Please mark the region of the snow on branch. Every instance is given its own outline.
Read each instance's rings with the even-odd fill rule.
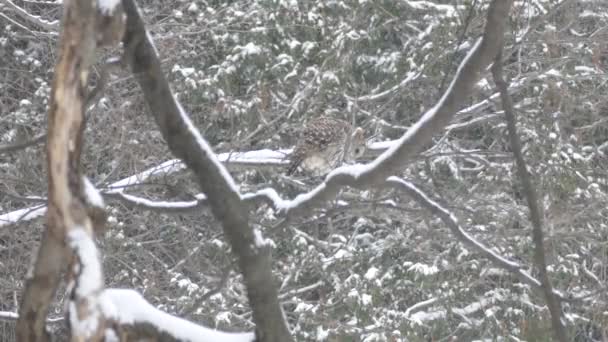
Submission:
[[[248,210],[232,177],[194,125],[175,97],[163,72],[157,51],[152,40],[148,34],[136,4],[133,0],[123,0],[123,6],[127,15],[127,28],[123,41],[127,48],[132,47],[133,55],[129,62],[132,71],[143,93],[149,109],[150,117],[154,119],[171,152],[178,158],[192,171],[199,186],[207,198],[211,211],[220,223],[233,251],[237,257],[257,331],[268,341],[294,341],[277,297],[277,288],[273,281],[271,258],[268,248],[259,248],[260,237],[251,227]]]
[[[181,211],[188,211],[204,205],[205,197],[200,198],[197,194],[197,201],[173,202],[151,200],[124,194],[124,190],[129,187],[140,185],[151,178],[169,175],[185,169],[185,165],[178,159],[171,159],[141,172],[117,181],[103,188],[104,197],[115,198],[144,209],[172,212]],[[276,169],[286,165],[285,157],[291,153],[291,149],[281,149],[277,150],[264,149],[242,152],[234,151],[219,153],[216,158],[230,170],[239,171],[254,169]],[[43,215],[46,211],[45,207],[36,206],[21,209],[0,215],[0,227],[18,222],[34,219]],[[245,199],[249,201],[265,202],[274,208],[284,208],[288,202],[283,200],[274,189],[265,189],[261,192],[240,195]],[[495,93],[488,98],[458,111],[455,116],[476,114],[491,105],[499,99],[499,93]],[[368,143],[368,155],[377,156],[400,143],[400,139]],[[447,125],[445,130],[455,130],[464,128],[482,121],[493,119],[497,114],[492,114],[482,117],[474,118],[466,122]],[[517,83],[509,85],[509,93],[513,94],[525,88],[532,80],[537,79],[538,73],[531,73]]]
[[[332,199],[344,185],[360,188],[368,188],[383,183],[388,177],[402,168],[419,152],[422,147],[431,141],[433,135],[443,130],[450,122],[460,107],[467,99],[481,75],[493,61],[502,45],[504,32],[512,1],[504,0],[492,2],[489,6],[484,34],[476,43],[460,65],[452,82],[438,103],[428,111],[395,144],[370,163],[364,165],[344,166],[333,171],[327,176],[326,181],[308,193],[299,195],[291,201],[281,201],[282,207],[281,213],[287,216],[299,216],[307,213],[312,209],[323,205],[328,200]]]
[[[0,321],[15,321],[19,318],[18,314],[14,312],[4,311],[0,311]],[[47,324],[51,324],[63,322],[66,319],[63,317],[53,317],[51,318],[47,318],[46,321]]]
[[[7,225],[13,224],[17,222],[31,220],[43,216],[46,212],[46,205],[39,205],[16,210],[0,215],[0,227]]]
[[[307,207],[315,202],[315,206],[321,205],[322,197],[329,198],[335,195],[340,184],[362,187],[374,180],[385,179],[381,170],[371,170],[377,168],[385,168],[397,169],[406,162],[418,148],[419,140],[425,140],[424,134],[428,135],[427,140],[431,135],[420,130],[421,126],[430,126],[444,112],[443,108],[453,108],[457,105],[448,103],[462,101],[466,96],[454,91],[452,85],[439,104],[426,113],[420,121],[400,139],[390,141],[370,143],[368,150],[370,155],[382,157],[353,173],[353,168],[341,169],[343,174],[330,181],[331,185],[313,190],[314,193],[321,193],[323,197],[299,196],[297,202],[284,200],[273,190],[266,190],[253,194],[242,195],[243,198],[261,200],[276,208],[293,208],[286,211],[292,215],[301,210],[294,210],[299,202],[306,198]],[[290,149],[276,151],[266,150],[243,152],[230,152],[217,154],[217,159],[226,165],[230,170],[258,168],[276,168],[285,164],[284,157],[292,151]],[[184,169],[184,165],[177,159],[173,159],[135,175],[120,180],[106,187],[106,194],[121,192],[127,187],[140,184],[152,176],[167,175]],[[39,217],[45,213],[46,207],[29,207],[0,215],[0,227],[20,221]],[[142,199],[134,204],[154,210],[187,210],[201,205],[200,201],[183,203],[156,202]],[[464,64],[474,64],[480,58],[472,58],[485,52],[472,51],[459,69],[453,84],[459,87],[466,72],[477,74],[486,68],[464,68]],[[499,95],[497,92],[485,100],[458,111],[455,115],[478,113],[482,109],[490,105],[498,99]],[[509,92],[514,93],[524,88],[532,80],[537,79],[537,73],[530,73],[518,82],[510,85]],[[482,118],[463,123],[455,123],[444,127],[449,130],[461,128],[477,122]],[[486,32],[484,40],[490,39],[499,32]],[[500,18],[487,16],[493,21],[488,24],[496,23]],[[474,50],[481,50],[484,46],[477,44]],[[488,25],[490,31],[500,29]],[[124,196],[116,196],[122,200],[128,200]],[[131,196],[129,200],[137,199]],[[492,118],[489,116],[483,120]]]
[[[85,340],[90,340],[95,336],[99,337],[99,334],[103,333],[103,324],[105,319],[101,312],[98,297],[103,288],[103,275],[98,252],[92,237],[86,232],[85,227],[72,227],[67,236],[67,241],[75,257],[70,268],[70,275],[72,280],[68,285],[71,290],[71,294],[68,304],[68,314],[72,336],[77,336]]]
[[[429,198],[427,195],[411,183],[395,176],[387,178],[387,185],[404,191],[418,203],[439,217],[462,243],[479,252],[496,264],[513,273],[520,279],[527,284],[538,290],[542,290],[541,282],[534,278],[527,272],[523,270],[523,266],[507,259],[487,247],[465,232],[459,224],[455,215],[438,203]],[[564,297],[561,293],[554,291],[556,296],[563,299]]]
[[[100,297],[102,303],[103,313],[109,320],[113,320],[123,329],[135,329],[139,328],[144,329],[155,336],[162,336],[163,340],[174,341],[205,342],[251,342],[255,340],[255,333],[230,333],[224,332],[198,325],[183,319],[168,314],[157,309],[149,303],[137,292],[133,290],[119,289],[106,289]]]
[[[139,207],[154,210],[179,211],[186,211],[201,206],[206,199],[204,195],[197,195],[197,201],[174,202],[160,201],[155,201],[123,193],[126,188],[139,185],[152,178],[173,174],[185,169],[185,165],[178,159],[171,159],[137,174],[119,180],[103,188],[102,192],[105,197],[119,199]],[[290,153],[291,149],[274,150],[264,149],[244,152],[228,152],[218,154],[218,160],[223,163],[230,169],[240,168],[244,169],[259,168],[276,168],[286,165],[285,156]],[[41,217],[46,211],[46,206],[39,205],[16,210],[0,215],[0,227]],[[100,201],[94,194],[95,187],[86,186],[88,197],[90,194],[92,200]],[[87,180],[88,184],[93,185]]]
[[[272,150],[268,149],[240,152],[231,151],[217,154],[217,160],[225,164],[228,169],[245,169],[271,167],[273,168],[286,165],[285,156],[291,153],[291,149]],[[140,184],[152,177],[167,175],[178,172],[185,169],[185,166],[180,159],[171,159],[137,174],[125,178],[113,183],[107,187],[106,193],[111,193],[120,192],[127,187]]]
[[[59,30],[59,20],[50,21],[42,19],[40,16],[36,16],[31,14],[24,9],[18,6],[10,0],[3,0],[3,2],[7,4],[11,10],[15,13],[20,17],[25,20],[51,32]]]

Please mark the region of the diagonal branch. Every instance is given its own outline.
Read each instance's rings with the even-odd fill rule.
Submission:
[[[465,232],[459,224],[457,219],[453,213],[443,207],[438,203],[429,198],[425,193],[409,182],[397,177],[393,176],[387,179],[387,185],[401,190],[405,192],[419,204],[441,219],[457,238],[465,245],[482,254],[497,265],[513,273],[522,281],[537,290],[542,290],[542,283],[523,270],[522,265],[507,259],[490,249]],[[558,292],[554,291],[555,296],[560,297],[564,297]]]
[[[201,189],[207,197],[212,213],[220,222],[235,254],[237,255],[239,264],[244,280],[259,340],[266,342],[288,342],[293,340],[290,333],[278,300],[277,287],[273,279],[269,246],[258,231],[254,231],[249,224],[248,210],[240,195],[232,178],[192,123],[175,98],[162,71],[157,52],[146,30],[138,9],[133,0],[122,0],[128,17],[127,26],[124,42],[127,51],[132,51],[130,65],[144,94],[150,110],[172,153],[184,162],[193,173]]]
[[[538,198],[535,187],[532,181],[532,177],[526,166],[522,151],[521,142],[517,134],[516,121],[513,104],[507,90],[507,84],[504,79],[502,67],[502,47],[496,57],[492,70],[493,77],[501,96],[502,105],[504,110],[507,123],[509,139],[516,163],[518,176],[522,183],[522,191],[526,199],[530,213],[530,218],[532,225],[532,235],[535,246],[534,258],[539,271],[543,291],[551,316],[553,331],[557,341],[566,342],[567,340],[564,327],[561,318],[562,314],[560,304],[553,291],[552,286],[547,271],[547,265],[544,251],[544,247],[541,211],[538,204]]]

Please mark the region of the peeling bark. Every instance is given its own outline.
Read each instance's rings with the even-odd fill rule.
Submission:
[[[51,301],[68,263],[73,263],[71,278],[77,280],[79,275],[74,269],[83,269],[79,258],[70,258],[72,254],[67,244],[66,236],[69,231],[83,229],[90,237],[92,233],[92,221],[88,214],[87,204],[83,196],[82,172],[80,162],[83,146],[84,115],[86,103],[89,68],[93,64],[98,40],[104,43],[118,33],[107,35],[99,29],[99,24],[110,15],[116,13],[103,14],[99,13],[96,0],[67,1],[64,7],[61,38],[59,48],[59,58],[55,67],[48,116],[47,150],[48,204],[46,228],[33,268],[27,277],[19,311],[19,317],[16,327],[17,341],[49,341],[50,337],[45,328],[46,318]],[[97,332],[85,336],[73,335],[71,340],[99,340],[104,325],[100,324]],[[81,310],[89,298],[80,298],[73,296]],[[91,312],[80,310],[82,314],[79,318],[86,319]],[[102,323],[103,317],[93,317]]]

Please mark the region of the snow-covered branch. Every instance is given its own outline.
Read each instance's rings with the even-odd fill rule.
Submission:
[[[259,231],[254,231],[250,225],[248,209],[242,199],[232,177],[194,125],[175,97],[163,72],[157,51],[145,27],[136,4],[131,0],[124,0],[123,4],[127,17],[127,30],[123,41],[127,49],[133,50],[133,55],[129,62],[132,71],[144,94],[151,116],[156,122],[171,152],[178,158],[194,173],[196,181],[207,198],[213,215],[219,220],[227,239],[238,259],[257,331],[262,335],[264,341],[288,342],[293,340],[278,299],[278,291],[273,279],[271,259],[269,248],[260,242],[264,241]]]
[[[100,296],[104,316],[115,323],[124,331],[138,331],[141,335],[150,337],[155,336],[164,341],[219,342],[251,342],[255,340],[255,333],[228,333],[201,326],[158,310],[144,299],[140,294],[133,290],[119,289],[107,289]]]
[[[400,178],[392,176],[387,179],[387,185],[404,191],[418,203],[439,217],[462,243],[479,252],[496,264],[513,273],[524,282],[530,285],[536,289],[541,291],[541,283],[527,272],[523,270],[523,266],[515,262],[509,260],[500,255],[478,241],[463,230],[454,214],[429,197],[414,185]],[[563,298],[561,293],[555,291],[556,296]]]
[[[74,257],[69,270],[69,275],[71,280],[68,286],[71,293],[67,307],[72,337],[75,339],[86,340],[95,340],[102,336],[105,318],[101,311],[101,304],[99,300],[99,296],[103,288],[103,274],[97,248],[91,234],[93,232],[87,232],[84,227],[75,226],[67,235],[67,241]]]
[[[67,263],[72,264],[69,269],[70,285],[73,291],[68,306],[72,340],[101,340],[104,329],[104,316],[99,314],[97,297],[103,286],[100,262],[92,236],[94,219],[88,209],[103,210],[103,200],[95,188],[81,173],[80,161],[83,143],[84,121],[84,109],[86,102],[86,89],[88,70],[94,63],[95,54],[89,50],[96,50],[96,9],[93,2],[67,2],[64,7],[64,19],[62,23],[62,38],[54,71],[54,77],[48,114],[48,136],[46,152],[48,164],[48,197],[49,209],[47,213],[46,230],[44,234],[33,265],[25,282],[15,333],[18,341],[47,341],[52,339],[46,328],[46,316]],[[97,223],[103,224],[103,219]]]
[[[275,201],[281,203],[281,212],[287,216],[298,216],[308,213],[311,209],[321,206],[328,200],[332,199],[343,186],[350,186],[360,188],[368,188],[384,182],[388,177],[402,168],[421,150],[423,146],[430,142],[434,134],[438,133],[447,126],[471,92],[481,75],[492,62],[502,45],[506,21],[512,1],[493,1],[489,7],[484,35],[473,47],[460,66],[452,83],[438,103],[423,115],[396,143],[372,162],[364,165],[347,166],[336,169],[327,176],[326,181],[308,193],[299,195],[290,201]]]
[[[3,0],[4,3],[8,5],[9,9],[10,9],[20,17],[25,20],[36,25],[37,26],[51,32],[59,30],[59,20],[50,21],[43,19],[39,16],[32,15],[24,9],[18,6],[10,0]]]

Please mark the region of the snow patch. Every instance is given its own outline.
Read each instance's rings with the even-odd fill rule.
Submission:
[[[86,176],[82,176],[83,185],[84,189],[84,193],[88,202],[95,207],[99,208],[103,208],[105,205],[104,201],[100,193]]]
[[[119,3],[122,1],[120,0],[98,0],[98,7],[102,13],[103,14],[111,14]]]

